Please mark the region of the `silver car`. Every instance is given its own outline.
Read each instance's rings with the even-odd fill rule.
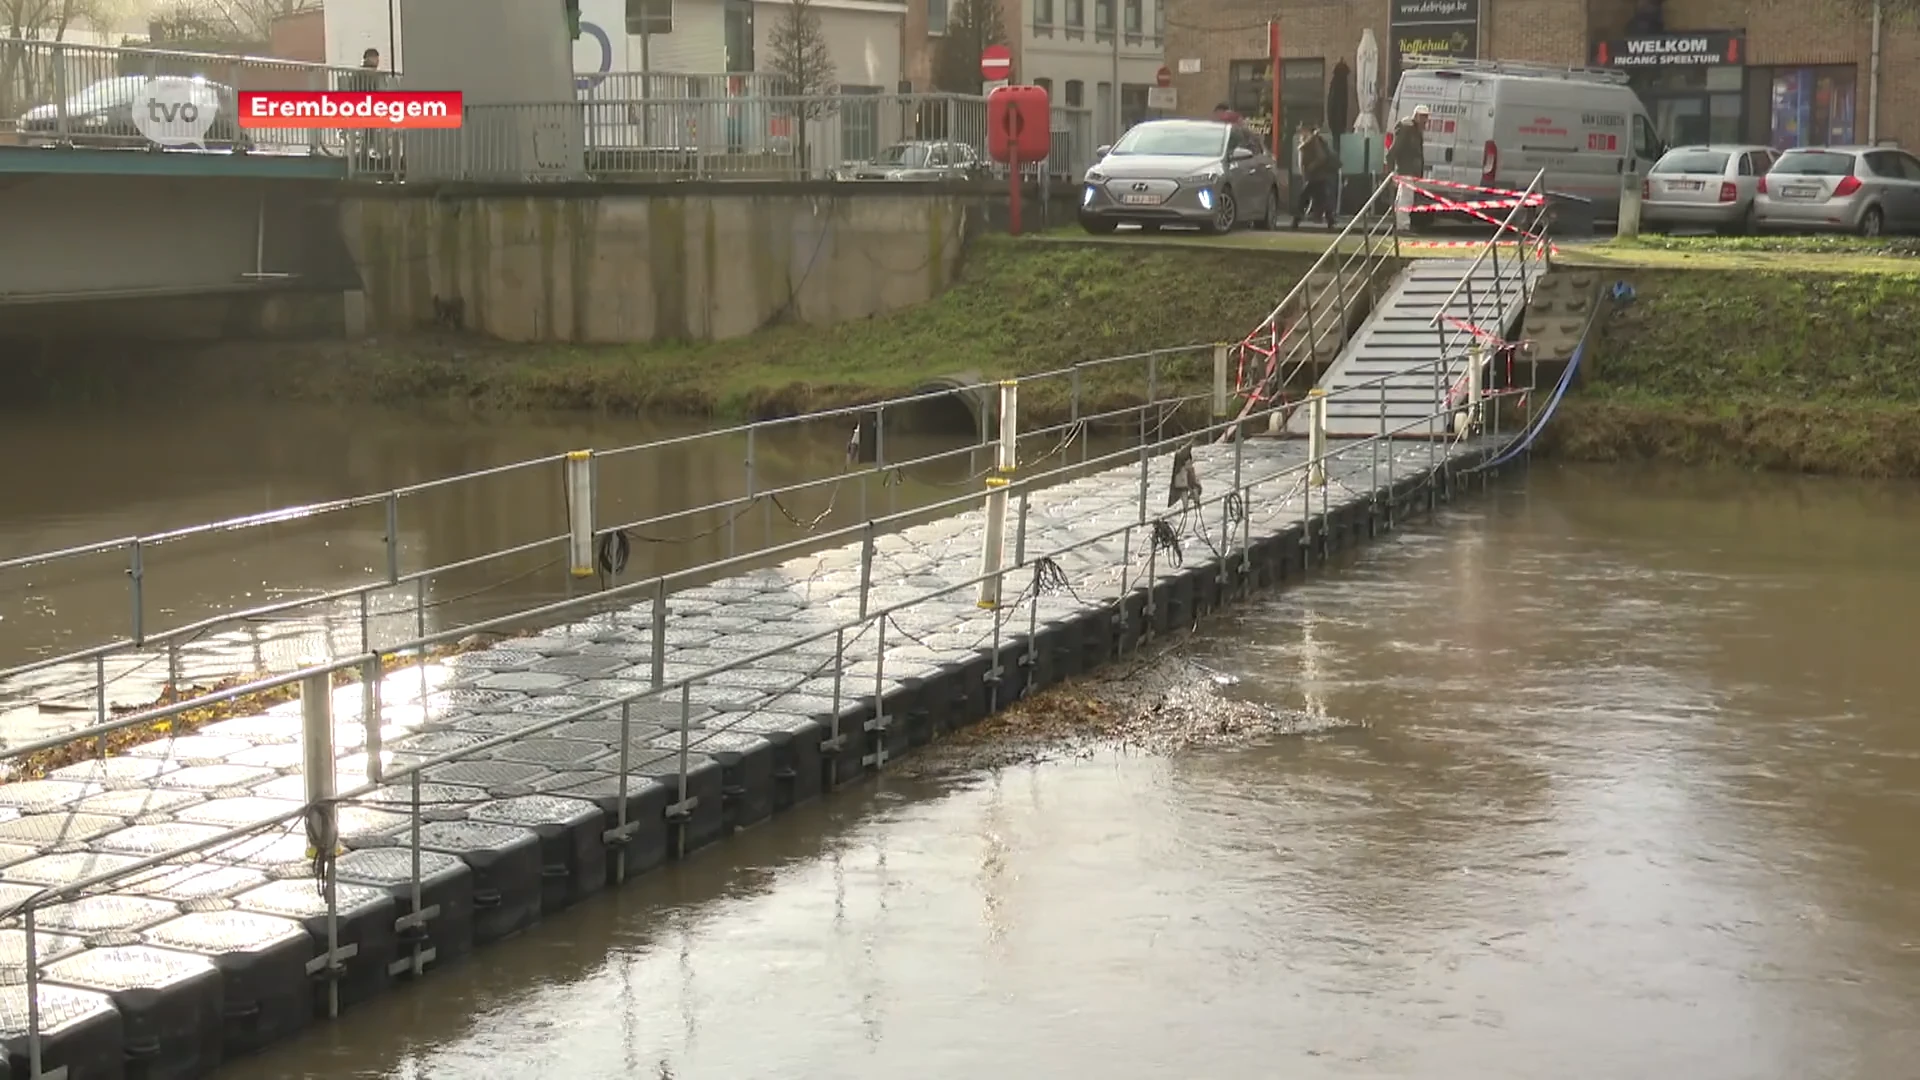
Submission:
[[[1759,185],[1755,203],[1755,222],[1762,228],[1795,231],[1838,231],[1876,237],[1887,231],[1914,231],[1920,228],[1920,160],[1905,151],[1886,148],[1844,147],[1816,147],[1785,150]]]
[[[1116,144],[1096,150],[1099,162],[1085,173],[1078,214],[1082,227],[1092,234],[1112,233],[1122,222],[1134,222],[1151,231],[1165,224],[1191,224],[1211,233],[1225,233],[1248,221],[1269,229],[1277,228],[1284,209],[1279,175],[1273,158],[1246,127],[1225,122],[1193,120],[1159,120],[1140,123],[1126,132]]]
[[[990,165],[965,143],[946,141],[908,141],[889,146],[869,161],[844,163],[833,172],[834,178],[840,180],[931,181],[984,179],[991,175]]]
[[[1649,225],[1706,227],[1725,232],[1747,232],[1752,230],[1754,201],[1759,179],[1768,173],[1776,154],[1768,147],[1756,145],[1679,146],[1665,152],[1642,183],[1642,221]]]

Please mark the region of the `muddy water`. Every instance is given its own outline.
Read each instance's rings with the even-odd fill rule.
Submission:
[[[582,908],[345,1022],[225,1071],[234,1080],[416,1078],[1162,1076],[1797,1080],[1911,1077],[1920,1015],[1920,670],[1911,657],[1920,586],[1906,539],[1920,529],[1920,490],[1781,481],[1540,470],[1529,480],[1369,550],[1341,572],[1217,622],[1188,652],[1310,732],[1171,757],[1110,753],[933,780],[887,779],[801,811]]]
[[[0,560],[362,495],[589,447],[607,449],[691,436],[700,425],[638,418],[516,417],[511,422],[369,409],[258,409],[191,402],[161,410],[43,412],[0,419]],[[0,570],[0,670],[134,635],[136,598],[142,631],[149,636],[218,616],[384,580],[389,561],[386,508],[378,504],[143,547],[137,599],[125,546],[29,569]],[[238,673],[290,669],[307,657],[354,654],[599,588],[569,578],[562,542],[369,595],[364,607],[354,598],[212,629],[163,647],[11,679],[0,690],[0,746],[91,723],[103,697],[110,707],[149,703],[169,680],[203,683]],[[878,477],[820,487],[728,512],[714,512],[636,528],[624,581],[690,567],[964,494],[987,458],[961,454]],[[846,471],[852,419],[761,433],[750,449],[743,437],[695,440],[602,460],[599,469],[601,525],[633,522],[746,495],[751,456],[755,492]],[[406,496],[399,502],[393,556],[403,575],[565,535],[562,466],[557,462]],[[885,438],[886,460],[907,462],[971,444],[950,409],[905,418]]]

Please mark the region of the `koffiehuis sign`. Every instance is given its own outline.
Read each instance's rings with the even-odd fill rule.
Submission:
[[[1621,38],[1599,42],[1595,49],[1595,62],[1601,66],[1633,69],[1654,67],[1735,65],[1744,64],[1744,33],[1737,31],[1702,31]]]

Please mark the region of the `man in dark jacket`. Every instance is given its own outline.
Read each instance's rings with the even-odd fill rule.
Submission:
[[[1388,152],[1389,163],[1395,175],[1416,179],[1424,176],[1426,169],[1424,149],[1424,133],[1428,126],[1430,111],[1427,105],[1422,104],[1415,107],[1411,114],[1397,123],[1392,134],[1392,144]],[[1395,192],[1396,219],[1401,224],[1412,228],[1412,215],[1407,212],[1414,204],[1415,192],[1409,185],[1401,184]]]
[[[1409,116],[1403,119],[1395,126],[1391,151],[1391,164],[1397,174],[1416,178],[1425,174],[1424,133],[1428,125],[1430,112],[1429,107],[1423,104],[1416,107]]]
[[[1300,192],[1294,202],[1292,227],[1297,229],[1303,217],[1318,215],[1328,228],[1332,228],[1335,219],[1340,168],[1338,156],[1317,124],[1305,124],[1302,128],[1299,140],[1299,166],[1302,182]]]

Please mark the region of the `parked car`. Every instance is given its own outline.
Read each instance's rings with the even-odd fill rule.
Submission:
[[[1760,178],[1768,174],[1776,155],[1769,147],[1754,145],[1677,146],[1660,157],[1642,183],[1642,221],[1649,226],[1702,226],[1725,232],[1752,232],[1754,202]]]
[[[924,181],[984,179],[991,175],[991,164],[965,143],[949,141],[910,141],[891,145],[869,161],[843,163],[835,172],[835,179],[862,181]]]
[[[1156,120],[1143,122],[1128,130],[1116,144],[1096,149],[1097,163],[1084,174],[1078,217],[1085,230],[1097,234],[1112,233],[1122,222],[1132,222],[1153,230],[1165,224],[1194,224],[1211,233],[1225,233],[1248,221],[1269,229],[1276,229],[1284,210],[1280,176],[1274,160],[1253,134],[1241,124],[1195,120]]]
[[[207,147],[225,146],[241,151],[251,148],[251,140],[239,126],[237,95],[231,87],[198,77],[170,76],[123,76],[92,83],[60,104],[45,104],[30,110],[20,117],[15,128],[22,142],[32,145],[118,146],[156,148],[139,130],[133,120],[133,106],[157,83],[197,101],[211,102],[216,112],[206,137]],[[65,132],[61,126],[62,112],[65,116]]]
[[[1754,220],[1760,228],[1799,231],[1841,231],[1876,237],[1887,231],[1914,231],[1920,228],[1920,160],[1905,151],[1886,148],[1848,147],[1814,147],[1785,150],[1758,184]]]

